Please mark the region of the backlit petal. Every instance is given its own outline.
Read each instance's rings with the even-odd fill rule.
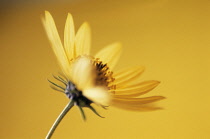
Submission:
[[[123,97],[134,97],[139,96],[145,94],[150,91],[154,89],[160,82],[158,81],[150,80],[152,81],[147,81],[139,83],[132,85],[122,88],[118,89],[118,87],[115,91],[115,95],[117,96],[119,95]]]
[[[164,97],[160,96],[151,96],[153,97],[139,98],[118,98],[114,97],[112,100],[111,104],[116,107],[128,110],[145,111],[156,110],[161,108],[152,105],[151,103],[164,99]]]
[[[134,68],[129,68],[122,71],[118,72],[112,76],[116,77],[115,78],[115,79],[114,83],[118,86],[116,87],[122,86],[122,85],[131,83],[133,81],[143,73],[144,69],[143,67],[132,67]]]
[[[89,26],[87,22],[86,22],[84,23],[83,23],[81,27],[79,29],[76,35],[75,42],[76,52],[76,56],[83,55],[87,54],[88,56],[90,52],[91,40],[91,31]]]
[[[110,104],[112,104],[112,106],[122,109],[126,110],[137,111],[151,111],[158,110],[162,109],[162,108],[155,106],[154,106],[150,104],[144,104],[140,106],[136,105],[138,106],[133,105],[129,105],[128,103],[128,105],[124,103],[123,105],[121,102],[116,102],[114,101]]]
[[[165,98],[166,97],[160,96],[155,96],[140,98],[123,98],[115,96],[113,97],[113,101],[120,102],[132,105],[140,105],[154,102]]]
[[[95,87],[93,88],[86,89],[83,91],[83,95],[95,103],[100,105],[107,106],[109,105],[110,101],[111,100],[110,95],[107,90],[108,89],[106,89],[103,87]]]
[[[69,64],[68,59],[66,55],[65,51],[62,44],[58,33],[57,30],[56,26],[53,19],[51,15],[48,11],[45,11],[45,18],[42,19],[44,26],[45,29],[48,37],[50,41],[51,45],[56,56],[61,67],[61,68],[65,74],[67,74],[69,69]]]
[[[82,56],[77,59],[72,63],[71,74],[71,78],[73,82],[80,91],[81,89],[81,91],[85,89],[93,87],[95,78],[95,70],[92,64],[91,58],[90,60],[88,57]]]
[[[98,52],[95,56],[95,58],[99,58],[105,65],[107,63],[110,68],[113,69],[118,61],[120,57],[121,53],[122,50],[121,45],[120,43],[114,43],[110,45],[109,45]]]
[[[64,47],[67,55],[69,59],[70,60],[74,58],[75,58],[75,53],[73,52],[75,52],[74,48],[75,50],[74,46],[75,48],[74,44],[75,38],[75,32],[73,19],[71,14],[69,13],[67,17],[64,31]]]

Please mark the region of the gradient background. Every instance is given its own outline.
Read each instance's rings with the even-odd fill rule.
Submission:
[[[80,139],[84,138],[93,139],[202,139],[210,139],[210,83],[210,0],[152,0],[94,0],[44,1],[40,2],[36,1],[25,2],[21,1],[9,1],[5,2],[1,1],[0,14],[0,63],[1,83],[0,104],[1,108],[0,121],[0,138],[5,139],[43,139],[56,118],[69,100],[62,94],[51,89],[46,79],[51,78],[51,74],[60,70],[43,28],[40,18],[44,14],[44,10],[50,11],[54,18],[62,38],[65,20],[68,12],[72,12],[77,30],[84,20],[90,23],[92,30],[92,53],[95,53],[107,44],[117,41],[122,41],[124,52],[118,65],[117,69],[135,65],[142,65],[146,67],[146,71],[142,76],[142,80],[156,79],[161,81],[160,85],[149,94],[154,95],[162,95],[168,98],[158,103],[164,110],[149,112],[134,112],[126,111],[111,107],[106,111],[98,107],[99,112],[107,118],[103,119],[96,116],[89,110],[85,110],[87,117],[87,122],[83,121],[77,108],[75,107],[71,110],[62,122],[54,134],[53,139]]]

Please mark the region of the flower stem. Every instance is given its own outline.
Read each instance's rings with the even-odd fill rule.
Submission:
[[[66,106],[60,114],[52,126],[47,135],[45,139],[50,139],[54,132],[57,127],[61,121],[68,112],[74,105],[74,101],[72,99]]]

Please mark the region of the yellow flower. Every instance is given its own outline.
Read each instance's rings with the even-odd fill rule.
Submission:
[[[158,109],[158,107],[153,106],[151,102],[155,102],[164,98],[163,96],[155,96],[139,98],[139,96],[147,93],[156,87],[159,83],[159,81],[152,80],[143,82],[135,82],[137,78],[141,75],[144,70],[144,67],[136,67],[128,68],[124,70],[115,72],[114,69],[119,59],[121,52],[121,43],[114,43],[104,48],[95,55],[90,55],[91,39],[91,34],[89,25],[85,21],[76,33],[75,32],[73,19],[71,14],[68,14],[65,26],[64,33],[64,45],[62,43],[57,30],[53,19],[50,13],[47,10],[45,13],[45,18],[43,19],[43,23],[45,28],[53,50],[57,58],[59,64],[66,79],[62,79],[61,77],[54,77],[64,83],[65,87],[58,86],[56,83],[52,83],[62,90],[70,99],[75,101],[75,104],[81,107],[89,107],[91,103],[95,103],[102,106],[109,106],[109,105],[124,109],[131,110],[143,111],[152,110]]]

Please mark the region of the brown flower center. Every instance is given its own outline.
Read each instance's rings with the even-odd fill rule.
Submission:
[[[113,73],[109,68],[107,65],[108,64],[101,63],[103,62],[98,59],[100,58],[96,58],[96,60],[95,58],[93,64],[96,68],[96,85],[102,86],[106,86],[108,89],[109,90],[114,90],[116,87],[117,86],[113,84],[114,79],[115,80],[112,75],[113,75]]]

